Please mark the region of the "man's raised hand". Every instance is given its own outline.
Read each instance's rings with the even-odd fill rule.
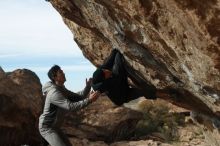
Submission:
[[[91,86],[92,82],[92,78],[88,78],[90,79],[88,81],[86,77],[86,86]]]
[[[98,91],[91,91],[89,95],[89,100],[92,102],[96,101],[98,97],[99,97],[101,93]]]

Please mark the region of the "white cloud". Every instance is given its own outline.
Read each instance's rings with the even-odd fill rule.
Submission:
[[[74,43],[72,34],[65,24],[63,23],[62,19],[56,10],[52,7],[50,3],[43,1],[45,0],[40,1],[28,0],[21,1],[13,0],[6,1],[0,1],[0,18],[1,22],[0,33],[0,54],[12,53],[19,53],[40,54],[56,55],[69,56],[83,56],[77,45]]]
[[[72,65],[70,66],[62,66],[62,69],[65,71],[95,71],[95,67],[91,65]]]
[[[0,58],[4,59],[7,58],[12,58],[17,57],[22,55],[20,54],[0,54]]]
[[[85,65],[62,65],[61,68],[64,72],[88,72],[95,71],[95,67],[91,65],[87,65],[89,64]],[[48,72],[48,71],[51,67],[52,66],[39,67],[35,66],[31,66],[29,67],[25,67],[27,69],[31,70],[35,72]],[[13,71],[17,69],[23,69],[24,67],[22,66],[17,66],[16,68],[12,67],[8,67],[4,68],[3,69],[7,72]]]
[[[7,72],[17,69],[27,68],[37,73],[40,78],[42,83],[46,82],[48,79],[46,74],[50,68],[50,64],[56,63],[60,64],[64,72],[69,72],[65,75],[75,72],[74,77],[70,76],[68,80],[68,84],[70,88],[77,90],[83,88],[85,84],[85,78],[88,73],[89,77],[96,68],[90,64],[89,61],[79,62],[84,59],[81,52],[76,44],[73,40],[73,36],[72,34],[65,24],[64,24],[60,15],[49,3],[44,0],[0,0],[0,21],[1,19],[0,28],[0,62],[3,69]],[[57,62],[56,58],[61,58]],[[76,64],[78,65],[68,65],[71,64]]]

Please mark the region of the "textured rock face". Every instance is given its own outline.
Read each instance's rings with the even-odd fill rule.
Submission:
[[[130,1],[124,0],[51,0],[50,2],[62,16],[66,24],[74,34],[75,40],[84,54],[94,65],[99,66],[109,54],[113,47],[118,48],[124,55],[130,67],[129,68],[133,80],[137,86],[144,88],[146,84],[150,84],[154,86],[158,89],[171,88],[175,90],[178,98],[171,99],[173,103],[186,108],[209,115],[220,117],[220,107],[218,103],[220,96],[220,16],[220,0],[170,0],[166,1],[158,0],[134,0]]]
[[[43,99],[41,91],[41,86],[40,81],[36,74],[30,71],[25,69],[21,70],[16,70],[10,73],[5,73],[1,68],[0,71],[0,116],[0,141],[1,145],[20,145],[24,144],[35,145],[39,145],[38,118],[40,113],[42,109]]]
[[[85,108],[75,113],[71,112],[66,116],[65,121],[63,125],[66,132],[69,136],[70,140],[71,140],[73,145],[77,145],[75,141],[81,141],[82,143],[82,139],[85,139],[93,141],[102,141],[103,145],[106,142],[111,143],[111,142],[123,140],[127,140],[134,136],[134,132],[138,121],[143,118],[143,114],[139,112],[132,110],[128,108],[120,107],[115,106],[106,96],[102,96],[104,97],[100,97],[97,101]],[[82,144],[85,145],[87,144]]]
[[[188,145],[193,146],[207,146],[214,145],[218,146],[218,143],[213,143],[220,139],[218,137],[215,139],[213,137],[219,136],[216,132],[214,133],[209,132],[205,129],[206,133],[203,133],[203,129],[189,122],[184,122],[184,126],[179,125],[177,131],[174,133],[178,133],[179,139],[169,144],[164,140],[165,138],[161,132],[150,132],[144,136],[139,137],[136,135],[137,129],[137,124],[145,117],[143,113],[126,108],[113,105],[106,96],[101,97],[95,102],[91,104],[87,107],[75,113],[71,112],[66,116],[63,126],[64,131],[68,135],[69,139],[74,146],[146,146],[150,145],[155,146],[161,145],[159,146],[178,146],[176,145],[184,146]],[[180,114],[182,112],[186,110],[182,109],[178,109],[175,107],[176,114]],[[151,103],[151,102],[144,99],[137,104],[140,111],[140,104],[144,102]],[[164,105],[165,101],[158,100],[154,104]],[[171,110],[174,110],[172,105],[170,104],[168,108]],[[144,131],[148,131],[150,129],[143,129]],[[162,112],[160,116],[164,117]],[[152,111],[156,110],[154,108]],[[160,104],[158,103],[163,102]],[[215,136],[212,135],[215,134]]]

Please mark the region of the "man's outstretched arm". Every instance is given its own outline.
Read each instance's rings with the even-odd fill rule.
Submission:
[[[115,59],[112,69],[113,74],[118,76],[127,77],[127,73],[125,69],[124,64],[125,63],[123,55],[119,52],[118,52],[115,57]]]
[[[116,54],[118,53],[116,52],[120,52],[116,49],[113,49],[109,57],[106,59],[101,67],[102,68],[103,68],[111,70],[114,64]]]
[[[94,92],[89,95],[89,97],[76,102],[73,102],[68,99],[64,97],[62,93],[58,91],[56,91],[52,94],[53,98],[51,98],[51,103],[63,109],[71,111],[75,111],[80,109],[86,106],[90,103],[96,100],[100,94],[99,92]]]

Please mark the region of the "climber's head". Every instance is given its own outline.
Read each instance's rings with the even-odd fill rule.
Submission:
[[[93,74],[93,81],[92,86],[94,90],[101,90],[102,86],[103,88],[103,83],[104,81],[112,76],[112,72],[110,70],[106,69],[98,68]]]

